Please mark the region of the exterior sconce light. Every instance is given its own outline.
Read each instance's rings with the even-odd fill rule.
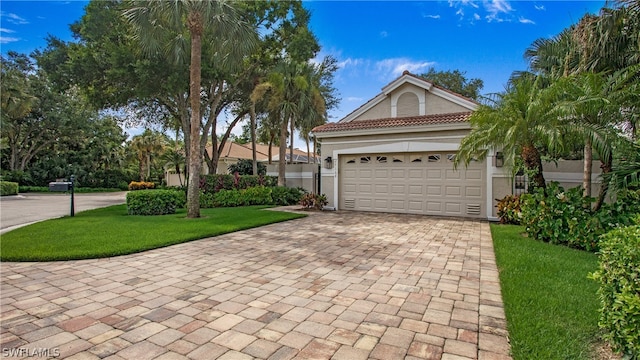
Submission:
[[[329,156],[324,159],[325,167],[327,169],[331,169],[333,167],[333,163],[332,158],[333,157]]]
[[[498,168],[500,168],[504,166],[504,154],[501,152],[497,152],[495,155],[495,166]]]

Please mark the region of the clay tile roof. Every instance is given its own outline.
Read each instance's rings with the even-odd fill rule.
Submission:
[[[397,118],[387,118],[371,120],[366,120],[354,121],[343,123],[329,123],[316,127],[311,131],[314,133],[344,131],[384,128],[391,128],[411,126],[431,125],[453,123],[467,122],[472,112],[459,112],[457,113],[439,114],[418,116]]]

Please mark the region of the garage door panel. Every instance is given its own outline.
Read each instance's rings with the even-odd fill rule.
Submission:
[[[431,185],[427,186],[427,195],[430,196],[441,196],[442,194],[442,187],[440,186]]]
[[[459,186],[446,186],[446,189],[445,194],[448,196],[453,196],[457,197],[461,196],[461,187]]]
[[[387,179],[389,175],[389,171],[386,169],[376,169],[375,172],[375,178],[380,179]]]
[[[457,180],[461,179],[461,172],[459,171],[454,170],[450,169],[452,170],[446,170],[445,174],[445,178],[448,180]]]
[[[387,184],[375,184],[375,193],[378,194],[385,194],[389,193],[389,185]]]
[[[392,169],[391,172],[391,178],[393,179],[397,179],[404,180],[405,178],[405,170],[403,169]]]
[[[422,179],[424,178],[424,174],[422,169],[410,169],[409,172],[409,179]]]
[[[462,214],[462,211],[461,204],[456,202],[446,202],[445,205],[445,212],[449,214],[460,215]]]
[[[475,187],[467,186],[465,189],[465,194],[467,197],[476,198],[481,198],[482,196],[482,191],[480,187]]]
[[[434,215],[483,217],[485,211],[481,205],[484,201],[484,168],[486,163],[472,162],[469,167],[453,170],[453,164],[449,159],[451,154],[433,153],[362,154],[346,157],[340,156],[339,171],[339,207],[343,209],[369,211],[425,214]]]
[[[430,180],[434,179],[438,179],[438,180],[442,178],[442,171],[439,169],[428,169],[427,172],[427,179],[431,179]]]
[[[482,178],[482,172],[479,170],[468,169],[466,172],[466,179],[471,180],[481,180]]]

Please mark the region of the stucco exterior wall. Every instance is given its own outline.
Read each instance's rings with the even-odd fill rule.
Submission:
[[[427,92],[426,95],[426,111],[425,115],[439,114],[446,113],[467,112],[470,110],[462,106],[449,101],[440,97]]]
[[[317,181],[318,171],[319,173],[318,164],[287,164],[285,173],[286,185],[288,187],[294,188],[299,187],[304,188],[307,192],[316,193],[318,192]],[[272,176],[278,176],[278,164],[267,165],[267,175]]]
[[[362,114],[356,119],[353,121],[369,120],[373,119],[386,118],[391,117],[391,110],[390,99],[386,98],[381,102]]]

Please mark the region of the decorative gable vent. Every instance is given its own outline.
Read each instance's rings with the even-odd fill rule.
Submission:
[[[345,209],[354,209],[355,207],[355,199],[345,199]]]
[[[467,204],[467,215],[480,215],[481,211],[480,208],[481,210],[480,204]]]

